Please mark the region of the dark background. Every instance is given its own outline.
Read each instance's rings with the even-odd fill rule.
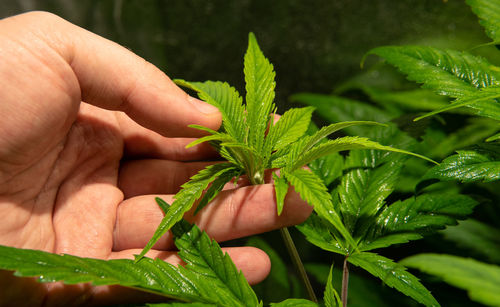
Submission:
[[[363,55],[373,47],[390,44],[422,44],[459,49],[465,49],[489,41],[465,1],[417,0],[320,0],[316,1],[282,0],[235,0],[82,0],[78,1],[56,0],[1,0],[0,5],[0,18],[32,10],[44,10],[52,12],[76,24],[121,44],[158,66],[172,78],[180,78],[193,81],[216,80],[226,81],[243,91],[242,59],[247,43],[248,32],[254,31],[265,54],[274,65],[277,72],[277,104],[282,112],[286,105],[287,96],[304,91],[327,93],[336,85],[361,71],[359,63]]]

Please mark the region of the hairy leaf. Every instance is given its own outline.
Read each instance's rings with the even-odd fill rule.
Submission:
[[[496,144],[492,144],[473,150],[463,150],[457,151],[457,154],[449,157],[442,161],[439,165],[435,166],[426,173],[422,180],[436,179],[444,181],[457,180],[461,182],[478,182],[476,181],[489,182],[500,180],[500,145]],[[424,182],[418,186],[420,187],[426,184]]]
[[[466,3],[471,6],[472,10],[480,19],[480,23],[485,29],[488,36],[495,42],[500,42],[500,3],[495,1],[485,0],[467,0]]]
[[[190,82],[178,79],[180,80],[173,80],[179,85],[196,91],[201,99],[217,107],[223,115],[223,126],[225,131],[235,139],[240,142],[244,142],[245,130],[244,108],[242,103],[242,99],[237,91],[227,83],[210,81],[202,82]]]
[[[419,255],[408,257],[400,262],[409,267],[416,268],[424,272],[440,277],[446,282],[454,286],[466,290],[472,300],[491,306],[498,306],[500,299],[500,267],[480,262],[476,260],[449,255],[431,254],[419,254]]]
[[[332,224],[352,246],[356,246],[356,245],[350,234],[342,223],[338,213],[336,212],[332,202],[331,197],[320,178],[311,172],[303,169],[297,169],[290,173],[285,173],[285,176],[294,187],[296,191],[300,194],[301,198],[313,206],[318,215],[324,218]]]
[[[191,177],[189,181],[181,186],[183,188],[174,196],[175,200],[170,207],[168,212],[162,220],[155,233],[141,252],[138,259],[146,254],[163,235],[177,222],[182,219],[183,215],[193,206],[194,202],[200,198],[202,193],[208,186],[208,185],[218,177],[229,171],[234,171],[235,167],[229,163],[222,163],[211,165],[202,170],[192,177]]]
[[[207,234],[195,227],[184,221],[175,225],[171,230],[177,238],[175,243],[179,250],[179,255],[186,264],[186,268],[202,280],[207,280],[205,287],[206,292],[205,295],[210,295],[219,305],[226,306],[249,306],[253,307],[259,305],[258,299],[242,273],[238,271],[228,254],[223,253],[216,241],[209,238]]]
[[[270,114],[274,107],[273,101],[275,95],[274,91],[275,85],[275,73],[272,65],[262,52],[253,33],[249,33],[249,42],[247,51],[244,57],[244,69],[246,88],[247,123],[249,127],[248,134],[248,141],[250,145],[260,152],[262,148],[266,130],[271,119]]]
[[[386,284],[391,287],[396,289],[426,306],[439,306],[439,304],[430,293],[418,280],[415,276],[408,272],[404,266],[382,256],[372,253],[363,252],[350,255],[346,260],[351,263],[366,270],[375,276],[379,278]]]

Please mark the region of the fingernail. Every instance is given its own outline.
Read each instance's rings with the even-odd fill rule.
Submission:
[[[218,112],[218,109],[216,107],[209,104],[205,102],[195,98],[191,96],[188,96],[188,100],[196,109],[205,114],[211,114],[217,112]]]

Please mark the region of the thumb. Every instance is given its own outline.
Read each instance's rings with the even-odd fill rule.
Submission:
[[[121,111],[125,112],[128,116],[141,125],[168,137],[191,137],[200,135],[200,131],[186,127],[191,124],[197,124],[217,130],[221,123],[221,114],[215,107],[188,95],[175,84],[159,69],[127,49],[115,43],[72,24],[52,14],[43,12],[28,13],[34,15],[32,21],[40,26],[40,21],[48,28],[45,39],[65,60],[71,67],[79,83],[81,94],[81,100],[105,109]]]

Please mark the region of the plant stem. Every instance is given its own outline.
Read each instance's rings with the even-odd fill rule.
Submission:
[[[280,229],[283,240],[294,265],[295,269],[299,275],[300,279],[304,285],[308,294],[310,300],[316,303],[318,302],[315,294],[306,272],[303,264],[301,260],[298,252],[288,230],[286,227]]]
[[[343,265],[342,285],[342,287],[341,298],[343,307],[346,307],[347,305],[348,292],[349,272],[349,265],[347,261],[348,257],[345,257]]]

